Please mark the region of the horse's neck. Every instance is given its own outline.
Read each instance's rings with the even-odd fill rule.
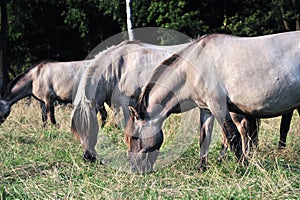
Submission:
[[[157,70],[151,78],[150,83],[152,82],[156,84],[149,90],[148,95],[148,100],[144,100],[147,104],[147,112],[152,112],[153,108],[152,107],[156,107],[159,105],[161,108],[160,115],[164,117],[168,117],[171,113],[178,113],[185,112],[196,107],[196,102],[194,96],[194,92],[195,94],[194,88],[192,84],[191,78],[193,79],[190,74],[188,75],[187,67],[184,67],[185,63],[182,64],[178,63],[181,65],[177,66],[172,66],[168,67],[164,70]]]
[[[171,113],[179,112],[178,110],[180,106],[180,103],[185,99],[178,99],[178,97],[175,93],[180,93],[180,91],[178,91],[178,88],[174,89],[170,86],[169,88],[167,85],[163,86],[160,84],[156,84],[149,93],[148,95],[147,112],[151,115],[158,115],[163,118],[167,118]]]
[[[18,101],[28,96],[32,95],[32,75],[28,73],[29,74],[26,74],[19,80],[13,85],[10,88],[7,96],[5,99],[9,104],[10,106],[17,102]]]

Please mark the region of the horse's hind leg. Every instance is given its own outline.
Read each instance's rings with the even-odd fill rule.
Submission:
[[[240,126],[239,131],[241,134],[243,151],[246,156],[250,158],[251,152],[253,150],[253,146],[255,146],[255,148],[258,144],[258,128],[257,119],[255,118],[246,117],[242,116],[242,117],[240,120]]]
[[[209,147],[211,143],[211,139],[212,133],[213,128],[214,118],[211,113],[207,110],[200,109],[200,136],[199,140],[200,146],[200,156],[199,171],[201,172],[205,171],[207,167],[208,159]]]
[[[247,117],[249,125],[247,127],[249,128],[246,130],[251,131],[248,134],[248,138],[250,139],[250,143],[249,148],[250,146],[250,151],[254,150],[252,149],[258,146],[259,139],[258,135],[260,122],[260,119],[256,118],[249,118]]]
[[[286,144],[286,140],[288,132],[290,128],[290,123],[292,118],[293,112],[294,111],[290,112],[284,115],[282,115],[280,127],[280,138],[278,146],[279,149],[281,149],[285,148]]]
[[[40,102],[40,105],[42,112],[41,111],[42,117],[43,125],[45,128],[47,121],[47,110],[46,106],[44,102]]]

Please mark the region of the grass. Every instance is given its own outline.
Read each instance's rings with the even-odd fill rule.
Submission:
[[[79,142],[75,140],[70,132],[70,117],[71,109],[66,107],[56,108],[56,117],[60,127],[49,125],[43,129],[39,106],[34,102],[28,107],[21,101],[12,107],[11,115],[0,127],[0,199],[7,199],[300,199],[300,126],[298,113],[294,116],[290,132],[288,136],[287,148],[283,150],[277,150],[280,118],[262,120],[259,137],[260,141],[259,146],[255,151],[248,167],[240,166],[233,157],[231,151],[222,163],[217,163],[218,151],[220,150],[221,138],[218,125],[216,127],[210,152],[210,168],[202,174],[197,171],[199,150],[197,138],[198,134],[196,123],[185,124],[189,116],[179,115],[173,116],[164,124],[165,141],[160,158],[155,166],[157,171],[147,174],[134,174],[126,172],[127,163],[122,161],[125,150],[122,129],[115,126],[113,118],[101,131],[100,136],[101,143],[97,147],[105,165],[98,163],[94,164],[86,163],[82,160],[82,150]],[[188,145],[178,147],[181,141]],[[193,114],[194,119],[198,120],[199,116]],[[180,137],[188,133],[187,137]]]

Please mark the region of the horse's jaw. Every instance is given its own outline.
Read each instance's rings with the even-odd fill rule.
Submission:
[[[153,171],[153,166],[158,156],[159,152],[159,150],[155,150],[150,152],[143,152],[143,150],[139,151],[141,152],[135,153],[129,153],[131,168],[132,172],[139,173],[148,173]]]

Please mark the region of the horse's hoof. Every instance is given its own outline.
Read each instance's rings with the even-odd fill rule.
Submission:
[[[218,164],[221,164],[225,158],[221,156],[220,155],[217,159]]]
[[[207,166],[199,165],[198,168],[198,173],[202,173],[206,172],[208,167]]]
[[[55,127],[58,129],[60,129],[60,124],[58,123],[54,125],[56,126]]]
[[[209,166],[208,161],[207,163],[207,158],[205,159],[200,159],[200,162],[198,166],[198,172],[200,173],[204,173],[206,170],[207,172],[207,170]]]
[[[243,155],[242,161],[243,162],[241,162],[243,166],[247,167],[249,164],[249,163],[248,159],[244,156]]]
[[[84,155],[83,156],[83,160],[86,162],[95,163],[97,159],[95,158],[97,157],[88,151],[85,151]]]
[[[284,150],[285,149],[285,145],[283,144],[279,144],[278,146],[278,150]]]

